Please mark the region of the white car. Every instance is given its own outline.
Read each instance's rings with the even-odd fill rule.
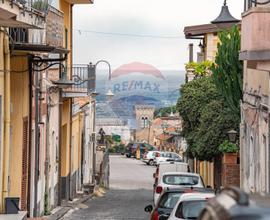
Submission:
[[[159,165],[161,162],[172,161],[182,161],[182,157],[176,153],[172,152],[160,152],[157,154],[156,155],[154,159],[154,163],[155,165]]]
[[[170,215],[168,219],[169,220],[178,220],[193,219],[197,219],[201,211],[202,211],[206,204],[208,199],[215,197],[215,193],[186,193],[182,195],[181,195],[178,201]]]
[[[205,186],[202,179],[200,175],[195,173],[181,172],[166,172],[162,174],[161,174],[156,185],[154,189],[154,204],[156,204],[160,196],[164,190],[168,187],[179,188],[188,187],[205,188]]]
[[[152,165],[150,166],[154,165],[154,161],[155,157],[156,154],[160,152],[158,151],[148,151],[150,152],[145,152],[143,156],[142,161],[148,165]]]

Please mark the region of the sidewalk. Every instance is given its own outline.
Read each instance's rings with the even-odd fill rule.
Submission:
[[[68,212],[73,209],[74,209],[81,204],[85,202],[93,197],[93,194],[80,194],[72,201],[64,201],[61,206],[56,207],[53,211],[52,209],[51,215],[47,216],[40,217],[36,218],[27,218],[27,220],[59,220]]]
[[[270,195],[266,195],[254,194],[250,194],[250,199],[255,202],[259,205],[269,207],[270,209]]]

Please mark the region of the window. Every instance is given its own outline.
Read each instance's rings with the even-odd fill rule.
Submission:
[[[187,185],[191,186],[196,185],[199,183],[199,178],[198,176],[186,175],[164,175],[163,180],[164,183],[170,185]]]
[[[163,194],[162,198],[160,200],[158,207],[160,208],[164,208],[173,209],[182,194],[181,192],[170,192]]]
[[[172,154],[172,158],[177,159],[181,158],[178,156],[180,155],[175,154]]]
[[[141,128],[144,128],[145,124],[145,118],[143,116],[141,119]]]
[[[144,115],[141,119],[141,123],[139,124],[141,124],[141,128],[145,128],[149,126],[149,122],[148,117],[144,117]]]
[[[214,220],[213,216],[211,216],[211,214],[206,210],[205,209],[201,215],[201,220]]]
[[[179,218],[188,219],[197,219],[201,211],[202,211],[206,204],[206,201],[204,200],[198,200],[194,201],[185,201],[179,204],[179,205],[176,211],[175,216]]]

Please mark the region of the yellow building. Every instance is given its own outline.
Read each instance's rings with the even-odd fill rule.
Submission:
[[[5,199],[9,197],[17,197],[22,198],[20,202],[20,206],[22,210],[26,209],[25,195],[27,194],[28,175],[27,160],[29,126],[28,122],[29,118],[29,86],[28,63],[27,52],[23,51],[17,51],[18,48],[16,44],[18,40],[19,34],[21,34],[21,40],[26,42],[26,30],[31,27],[34,32],[34,28],[44,28],[43,16],[39,13],[34,12],[32,7],[25,8],[23,4],[17,4],[4,0],[0,6],[1,11],[0,22],[0,110],[0,153],[1,157],[0,172],[0,209],[1,213],[5,212]],[[19,29],[24,31],[24,33],[19,33]]]
[[[62,199],[72,199],[75,191],[71,189],[72,183],[72,172],[73,170],[71,162],[72,160],[72,133],[72,100],[77,96],[71,96],[68,98],[63,97],[62,100],[63,102],[61,110],[62,119],[61,128],[61,191]],[[73,26],[72,22],[73,16],[72,18],[73,12],[72,14],[74,4],[90,4],[94,2],[87,0],[59,0],[60,9],[64,14],[64,35],[65,33],[64,44],[65,48],[69,50],[70,52],[67,58],[66,65],[68,71],[67,73],[69,78],[71,78],[73,65],[72,64],[72,36]]]
[[[93,2],[84,0],[72,1],[59,0],[53,1],[56,8],[49,6],[48,11],[36,13],[37,9],[33,5],[25,7],[19,4],[14,4],[8,0],[4,0],[0,7],[1,11],[0,20],[0,157],[0,211],[4,214],[5,198],[16,197],[20,199],[19,208],[28,212],[28,216],[41,216],[56,206],[60,204],[62,199],[69,199],[70,177],[73,172],[73,163],[75,169],[81,159],[72,157],[72,98],[61,97],[62,88],[52,82],[59,80],[59,71],[63,71],[63,67],[45,70],[47,66],[44,62],[41,66],[35,65],[44,59],[50,62],[62,62],[67,70],[67,75],[71,79],[72,71],[72,5],[77,4],[88,4]],[[56,59],[50,58],[52,53],[56,54]],[[79,148],[76,155],[80,155]]]
[[[200,50],[197,55],[197,62],[206,61],[215,61],[215,57],[217,52],[218,36],[218,32],[223,30],[228,29],[240,22],[236,19],[230,14],[228,7],[225,2],[222,8],[219,16],[209,24],[196,25],[192,26],[187,26],[184,28],[184,32],[186,39],[198,40],[200,42],[199,46]],[[217,159],[212,162],[203,161],[199,161],[195,159],[193,165],[193,170],[201,175],[204,180],[205,184],[213,187],[216,186],[218,187],[221,186],[221,176],[222,172],[221,163],[221,159]],[[195,77],[194,70],[192,69],[187,69],[186,78],[187,82],[192,81]],[[193,44],[190,44],[190,57],[189,62],[193,62]]]

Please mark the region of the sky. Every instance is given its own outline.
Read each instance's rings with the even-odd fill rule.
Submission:
[[[183,30],[185,26],[204,24],[209,23],[216,18],[219,14],[224,0],[95,0],[93,5],[75,5],[73,15],[74,28],[73,49],[74,47],[73,60],[73,64],[85,64],[90,62],[94,63],[99,60],[104,59],[110,62],[113,69],[127,63],[136,62],[141,62],[150,64],[161,70],[184,70],[184,65],[188,60],[188,45],[191,41],[184,38]],[[244,4],[244,0],[226,0],[232,15],[240,20]],[[197,49],[199,42],[195,40],[194,44]],[[103,63],[99,68],[106,68]]]

